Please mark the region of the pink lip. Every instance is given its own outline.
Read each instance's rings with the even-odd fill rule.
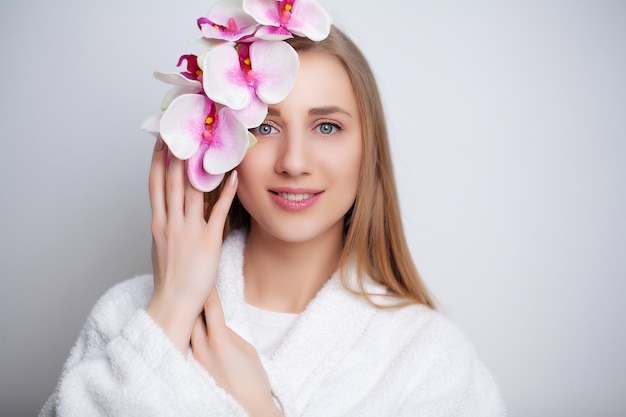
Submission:
[[[277,188],[269,190],[270,198],[280,207],[286,210],[293,211],[299,211],[307,209],[316,203],[322,195],[323,191],[317,190],[298,188]],[[294,201],[283,197],[278,193],[303,194],[314,194],[310,197],[305,199]]]

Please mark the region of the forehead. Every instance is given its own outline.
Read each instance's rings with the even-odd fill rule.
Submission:
[[[354,115],[358,115],[356,100],[351,81],[344,67],[338,59],[328,53],[307,51],[299,54],[300,60],[300,65],[296,82],[291,92],[283,102],[279,103],[279,107],[288,106],[292,108],[306,108],[330,106],[338,106],[344,108]]]

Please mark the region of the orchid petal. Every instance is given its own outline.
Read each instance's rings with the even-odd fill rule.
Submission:
[[[262,25],[278,27],[283,27],[290,32],[296,35],[307,37],[315,41],[320,41],[326,38],[329,33],[332,20],[330,16],[322,6],[316,0],[295,0],[292,5],[292,9],[287,21],[281,21],[281,14],[276,0],[243,0],[243,9],[254,18]],[[262,36],[256,35],[260,38],[265,38],[267,29],[262,29]]]
[[[242,38],[237,41],[237,43],[242,44],[249,44],[260,39],[255,36],[255,34],[253,34],[253,35]]]
[[[203,166],[205,171],[211,174],[219,174],[227,172],[237,166],[243,158],[247,150],[249,142],[248,135],[248,131],[236,118],[228,108],[222,108],[219,112],[217,118],[219,122],[215,128],[212,139],[209,146],[204,154]]]
[[[255,33],[255,37],[259,39],[270,40],[282,40],[289,39],[293,37],[292,33],[283,27],[281,26],[260,26]]]
[[[247,30],[232,31],[234,32],[227,31],[223,31],[212,26],[207,24],[201,25],[202,29],[201,30],[204,37],[208,39],[219,39],[229,41],[236,41],[242,37],[251,35],[257,29],[253,26],[244,29]]]
[[[161,114],[151,116],[147,119],[141,124],[140,129],[149,133],[155,136],[158,136],[160,128],[160,121],[163,113],[159,113]]]
[[[161,109],[166,110],[174,99],[180,95],[198,93],[202,91],[202,86],[199,80],[191,80],[179,73],[172,73],[154,72],[154,77],[158,80],[175,86],[166,93],[161,102]]]
[[[232,42],[227,40],[219,39],[214,39],[202,37],[204,38],[201,38],[190,40],[190,43],[196,44],[204,48],[209,50],[222,45],[227,44],[235,44]],[[198,62],[201,62],[201,59],[199,57]]]
[[[295,83],[299,67],[299,59],[296,51],[288,44],[284,42],[279,42],[261,40],[250,44],[250,58],[255,76],[256,95],[267,104],[275,104],[285,99]]]
[[[232,110],[233,113],[238,120],[247,128],[254,128],[260,125],[266,118],[268,110],[268,105],[262,101],[253,93],[250,103],[246,108],[238,110]]]
[[[183,87],[192,87],[201,88],[201,83],[197,80],[192,80],[186,77],[179,73],[165,73],[157,71],[153,73],[154,77],[158,80],[168,84]]]
[[[254,18],[260,25],[279,26],[280,24],[280,17],[278,13],[276,0],[243,0],[243,7],[244,11]]]
[[[242,109],[249,105],[250,99],[250,95],[249,88],[239,62],[239,57],[236,49],[228,45],[223,45],[215,48],[209,51],[205,54],[202,62],[204,91],[209,98],[214,101],[225,105],[233,109]]]
[[[221,0],[213,6],[207,15],[206,23],[202,23],[202,18],[197,21],[203,34],[206,38],[222,39],[235,41],[242,37],[250,35],[255,31],[256,25],[256,21],[244,11],[241,4],[241,0]],[[215,28],[211,22],[220,26],[227,30]]]
[[[245,36],[253,34],[256,29],[256,26],[250,26],[246,27],[241,30],[231,31],[226,31],[216,28],[209,24],[200,24],[202,34],[205,38],[210,39],[216,39],[230,41],[236,41]]]
[[[238,27],[256,26],[256,22],[253,17],[246,13],[243,7],[241,0],[220,0],[213,5],[207,15],[211,20],[226,27],[229,19],[233,18]]]
[[[291,32],[299,36],[307,37],[314,41],[320,41],[326,38],[329,34],[332,21],[330,16],[320,4],[313,0],[294,0],[292,12],[287,27]]]
[[[205,129],[206,107],[210,102],[203,96],[199,94],[185,94],[174,99],[161,118],[160,131],[162,138],[174,155],[180,159],[186,160],[196,153],[202,140],[202,136]]]
[[[203,161],[205,153],[209,146],[208,142],[202,142],[199,147],[198,151],[188,160],[187,167],[187,174],[191,185],[199,191],[208,192],[213,190],[218,187],[224,177],[224,173],[214,175],[206,172],[203,167]]]
[[[196,87],[186,87],[176,86],[169,90],[164,96],[162,100],[161,108],[164,112],[169,106],[174,99],[182,95],[187,94],[199,94],[202,90],[200,83]]]

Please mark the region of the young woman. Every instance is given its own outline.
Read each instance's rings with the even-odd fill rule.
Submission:
[[[135,278],[111,288],[96,305],[66,365],[55,393],[47,402],[40,416],[104,415],[167,416],[499,416],[505,413],[496,385],[459,329],[434,310],[434,305],[411,260],[402,230],[381,102],[370,68],[355,45],[335,27],[322,42],[299,37],[287,41],[298,53],[300,64],[293,87],[285,99],[269,106],[265,120],[251,131],[258,141],[217,190],[205,195],[186,179],[185,162],[173,156],[167,162],[168,148],[159,137],[154,149],[149,185],[152,210],[153,258],[154,275]]]

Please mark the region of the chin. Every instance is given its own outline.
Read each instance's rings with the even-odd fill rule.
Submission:
[[[298,244],[302,244],[319,240],[327,240],[342,239],[343,231],[343,218],[340,221],[333,224],[327,224],[323,225],[318,223],[309,221],[305,222],[295,222],[285,221],[278,224],[266,225],[260,224],[252,225],[262,229],[264,234],[268,234],[275,239],[284,242]]]

